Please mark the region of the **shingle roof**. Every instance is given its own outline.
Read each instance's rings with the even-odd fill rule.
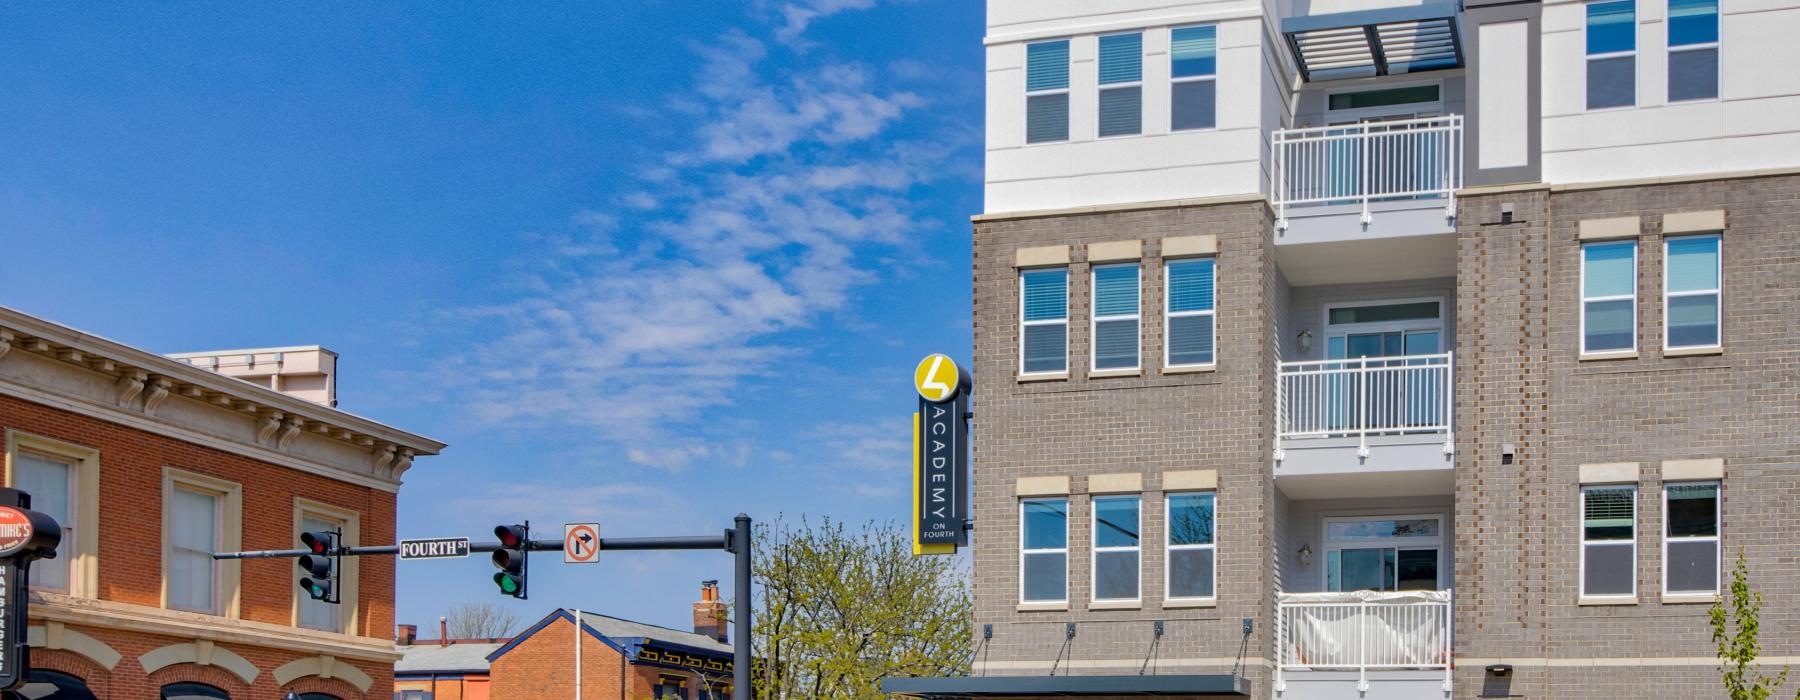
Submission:
[[[395,664],[395,674],[415,673],[485,673],[490,669],[487,656],[502,646],[502,642],[467,642],[441,646],[433,644],[398,646],[403,655]]]
[[[614,639],[633,638],[646,638],[657,641],[682,645],[699,649],[716,651],[728,654],[732,652],[732,646],[705,635],[632,621],[584,611],[582,617],[584,623],[603,636]]]

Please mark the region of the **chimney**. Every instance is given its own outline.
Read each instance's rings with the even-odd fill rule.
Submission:
[[[417,635],[417,626],[410,624],[402,624],[398,626],[397,643],[402,646],[410,646],[416,641]]]
[[[338,361],[338,354],[320,346],[302,346],[169,354],[169,358],[278,391],[329,407],[337,406],[335,377]]]
[[[440,623],[440,646],[448,646],[449,642],[447,631],[447,618],[441,616],[439,621]]]
[[[718,580],[706,580],[701,582],[701,600],[693,605],[693,632],[711,637],[721,642],[728,642],[728,620],[726,604],[719,600]]]

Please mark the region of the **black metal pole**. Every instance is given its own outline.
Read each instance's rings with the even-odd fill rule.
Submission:
[[[703,550],[728,549],[731,542],[730,536],[720,537],[670,537],[600,538],[599,543],[600,550]],[[295,557],[312,554],[309,549],[269,550],[213,553],[213,558],[219,560]],[[341,548],[342,556],[390,555],[399,553],[399,545],[373,545]],[[562,551],[563,540],[539,539],[530,541],[527,551]],[[498,542],[471,542],[469,548],[471,553],[491,552],[501,548]]]
[[[752,542],[751,519],[747,514],[740,513],[735,518],[732,547],[735,557],[735,570],[733,700],[750,700],[753,696],[751,690],[752,666],[751,656],[752,642],[751,608]]]

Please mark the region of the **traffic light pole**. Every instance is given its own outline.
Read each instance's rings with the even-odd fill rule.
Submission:
[[[752,519],[741,512],[734,518],[734,528],[725,530],[722,536],[609,538],[599,538],[599,551],[692,550],[724,550],[735,554],[735,580],[733,662],[733,700],[751,700],[751,633]],[[287,558],[315,554],[311,549],[269,550],[213,553],[215,560],[239,559]],[[398,555],[401,546],[395,545],[337,547],[330,553],[339,556],[365,556]],[[535,539],[525,542],[525,551],[563,551],[563,540]],[[470,541],[469,552],[491,552],[505,548],[500,542],[478,543]]]

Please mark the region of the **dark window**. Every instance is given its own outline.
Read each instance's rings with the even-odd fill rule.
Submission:
[[[160,696],[161,700],[230,700],[229,694],[219,688],[205,684],[193,682],[181,682],[163,686]]]
[[[12,691],[0,691],[0,700],[96,700],[96,696],[91,692],[80,678],[61,672],[37,669],[28,672],[26,683]]]
[[[336,696],[323,693],[304,693],[297,696],[299,700],[343,700]]]

